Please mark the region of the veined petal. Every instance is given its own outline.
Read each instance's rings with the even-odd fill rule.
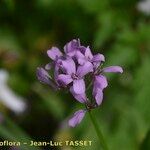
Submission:
[[[76,94],[73,89],[73,86],[72,88],[71,86],[70,91],[76,100],[80,102],[81,103],[85,103],[87,98],[85,93],[80,94]]]
[[[89,73],[89,72],[93,72],[93,66],[91,62],[87,61],[86,61],[84,65],[79,66],[77,69],[77,75],[80,77],[82,77]]]
[[[61,51],[56,47],[52,47],[51,49],[47,51],[48,56],[53,60],[57,60],[55,59],[63,55]]]
[[[95,55],[94,54],[92,61],[93,62],[98,62],[105,61],[105,59],[104,55],[103,55],[99,53]]]
[[[74,80],[73,83],[73,89],[76,94],[81,94],[85,93],[85,83],[83,79],[77,79],[79,80]]]
[[[93,56],[93,55],[89,47],[89,45],[86,49],[85,53],[85,57],[90,60],[92,60]]]
[[[58,76],[57,81],[63,83],[65,85],[67,85],[73,81],[73,80],[70,75],[61,74],[59,75]]]
[[[69,58],[67,59],[62,61],[62,70],[63,68],[65,72],[70,75],[73,73],[75,74],[76,70],[75,61],[74,63],[73,59]]]
[[[106,77],[102,75],[97,75],[96,77],[95,75],[94,86],[95,88],[99,88],[103,90],[105,88],[109,85],[108,84]]]
[[[86,110],[81,110],[83,109],[76,111],[73,116],[69,121],[69,126],[74,127],[80,123],[84,117],[86,112]]]
[[[123,71],[122,67],[118,66],[111,66],[109,67],[103,68],[103,72],[110,72],[119,73],[123,73]]]

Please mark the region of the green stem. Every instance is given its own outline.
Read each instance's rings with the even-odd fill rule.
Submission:
[[[91,112],[92,111],[89,111],[89,115],[94,127],[98,137],[100,141],[101,145],[104,150],[108,150],[108,147],[105,141],[101,131],[97,122],[96,121],[96,120],[93,116]]]

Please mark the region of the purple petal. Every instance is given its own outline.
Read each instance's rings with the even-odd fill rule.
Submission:
[[[73,89],[76,94],[81,94],[85,93],[85,83],[83,79],[78,79],[80,80],[74,80],[73,83]]]
[[[67,85],[73,81],[70,75],[69,75],[62,74],[58,75],[57,81],[63,83],[65,85]]]
[[[78,50],[83,54],[85,54],[85,52],[87,48],[84,46],[80,46],[79,48],[78,46]]]
[[[70,59],[63,60],[62,63],[62,67],[61,65],[62,69],[64,69],[65,72],[70,75],[74,73],[75,75],[76,70],[75,61],[74,63],[73,59],[70,58]]]
[[[53,89],[57,89],[57,87],[53,82],[51,78],[48,73],[44,68],[38,67],[36,73],[36,75],[39,81],[45,84],[46,84],[50,85]]]
[[[80,45],[80,42],[78,38],[78,40],[74,39],[73,40],[69,42],[64,46],[64,50],[66,54],[68,53],[72,54],[69,52],[72,52],[77,49]]]
[[[73,52],[68,52],[67,55],[68,56],[72,58],[75,56],[76,52],[77,51],[71,51]]]
[[[93,56],[93,55],[89,47],[89,45],[86,49],[85,53],[85,57],[89,60],[92,60]]]
[[[99,54],[94,55],[92,61],[93,62],[98,62],[105,61],[105,59],[104,55],[97,53]]]
[[[80,65],[83,65],[88,61],[84,58],[80,58],[79,57],[78,62]]]
[[[102,103],[103,97],[103,93],[102,89],[98,88],[94,94],[94,95],[97,105],[100,105]]]
[[[109,66],[111,67],[107,67],[103,69],[103,72],[110,72],[119,73],[123,73],[123,69],[119,66]]]
[[[87,60],[83,54],[79,51],[77,51],[75,56],[77,60],[80,65],[84,65],[85,64]]]
[[[50,78],[50,77],[48,73],[44,68],[38,67],[37,70],[36,74],[39,81],[43,82],[44,83],[49,84]]]
[[[84,60],[86,60],[84,55],[79,51],[76,51],[75,57],[80,65],[79,59]],[[83,65],[82,63],[81,65]]]
[[[70,91],[74,97],[75,99],[81,103],[85,103],[87,99],[86,94],[84,93],[80,94],[76,94],[73,89],[73,86],[72,88],[71,86]]]
[[[84,117],[86,112],[86,111],[81,109],[81,110],[76,111],[73,116],[69,121],[69,126],[74,127],[80,123]]]
[[[59,57],[63,55],[61,51],[56,47],[52,47],[51,49],[47,51],[48,56],[53,60],[55,60]]]
[[[84,65],[78,67],[77,70],[77,74],[79,77],[83,77],[84,76],[90,72],[93,72],[93,66],[91,62],[87,61],[86,61]]]
[[[95,76],[94,84],[93,91],[93,95],[95,99],[97,104],[100,105],[103,99],[103,89],[107,87],[108,85],[106,77],[102,75],[97,75],[99,76]]]
[[[55,64],[54,72],[54,76],[55,82],[57,80],[59,73],[59,68],[60,70],[59,65]]]
[[[99,76],[95,76],[94,84],[95,88],[99,88],[103,90],[105,88],[109,85],[108,84],[106,77],[102,75],[97,75]]]
[[[85,58],[84,54],[79,51],[77,51],[75,57],[76,55],[77,60],[79,58]]]
[[[96,69],[99,67],[101,63],[99,62],[93,62],[93,66],[94,70],[98,70]]]
[[[45,69],[48,70],[50,70],[52,67],[53,66],[52,63],[49,63],[45,65]]]

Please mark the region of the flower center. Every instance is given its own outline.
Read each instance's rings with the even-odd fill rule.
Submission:
[[[76,74],[72,73],[71,77],[75,80],[77,80],[79,78]]]

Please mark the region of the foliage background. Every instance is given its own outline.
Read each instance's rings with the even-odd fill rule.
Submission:
[[[108,75],[109,82],[109,86],[105,91],[105,95],[103,103],[100,108],[94,111],[110,149],[113,150],[133,150],[142,149],[146,150],[150,149],[150,71],[150,20],[149,16],[142,13],[137,10],[137,0],[106,0],[104,1],[96,0],[32,0],[28,1],[22,0],[0,0],[0,67],[9,71],[10,75],[8,84],[15,92],[25,98],[28,104],[28,108],[26,112],[20,115],[16,115],[8,109],[2,104],[0,104],[0,111],[4,117],[4,121],[0,126],[0,137],[1,141],[5,139],[14,140],[26,140],[30,137],[35,140],[43,141],[56,140],[75,139],[93,140],[92,147],[82,147],[80,149],[92,150],[100,150],[98,140],[88,115],[78,127],[72,129],[68,127],[65,120],[76,110],[83,107],[78,103],[67,93],[55,93],[46,86],[39,83],[36,78],[35,73],[37,66],[48,63],[49,59],[46,54],[46,50],[55,45],[62,49],[65,43],[74,38],[80,38],[83,45],[90,45],[94,53],[99,52],[105,55],[106,59],[105,66],[110,65],[121,65],[124,69],[123,75]],[[61,149],[67,150],[78,149],[81,147],[61,147]],[[25,146],[20,149],[26,149]]]

